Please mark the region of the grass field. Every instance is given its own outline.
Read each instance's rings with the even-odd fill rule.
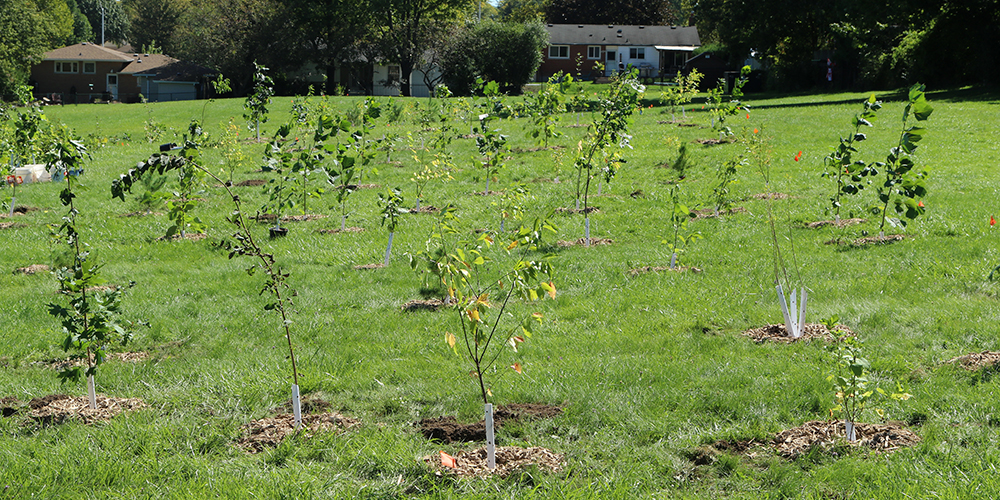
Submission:
[[[805,229],[805,222],[826,219],[834,184],[821,176],[823,159],[844,135],[867,93],[747,97],[752,113],[729,118],[736,129],[762,128],[771,152],[772,189],[790,198],[772,201],[782,245],[794,245],[797,268],[810,291],[809,322],[836,315],[861,338],[878,386],[912,393],[910,401],[878,401],[890,420],[905,422],[923,441],[890,454],[822,450],[791,461],[760,447],[753,456],[723,453],[701,466],[692,461],[697,449],[718,440],[767,440],[784,429],[827,417],[835,399],[828,377],[834,365],[822,342],[754,344],[741,331],[782,320],[774,291],[769,229],[762,177],[752,168],[741,169],[735,188],[743,213],[689,222],[703,236],[680,259],[704,272],[629,274],[630,268],[668,265],[669,190],[678,177],[667,167],[685,142],[693,164],[682,183],[686,203],[707,207],[718,165],[738,154],[741,144],[697,145],[695,139],[717,137],[699,103],[686,109],[692,127],[677,127],[659,105],[634,117],[632,146],[618,175],[593,201],[592,236],[614,240],[610,246],[552,248],[558,297],[513,308],[517,312],[542,311],[545,325],[511,359],[525,366],[522,376],[502,368],[492,377],[495,402],[563,404],[562,416],[503,427],[497,433],[501,445],[542,446],[565,455],[566,469],[554,474],[532,469],[505,478],[463,479],[436,476],[420,459],[426,455],[478,446],[428,442],[412,424],[422,418],[453,414],[465,422],[481,418],[482,405],[468,367],[446,347],[444,332],[458,325],[452,312],[400,312],[403,302],[421,297],[423,278],[410,270],[405,254],[423,250],[435,216],[406,214],[395,235],[392,262],[384,269],[357,271],[352,266],[381,261],[388,235],[376,205],[378,188],[353,193],[349,223],[366,231],[332,235],[317,231],[341,225],[332,190],[309,206],[328,218],[291,224],[287,238],[266,240],[267,224],[257,226],[268,251],[292,274],[288,282],[297,292],[293,329],[304,396],[322,398],[363,425],[343,433],[293,439],[260,454],[249,454],[234,445],[243,424],[272,414],[289,397],[290,369],[279,319],[263,309],[262,278],[245,274],[246,261],[230,260],[216,242],[229,236],[229,202],[222,189],[206,186],[197,215],[209,225],[204,241],[158,242],[169,224],[165,216],[120,217],[138,206],[110,199],[110,182],[168,142],[179,142],[191,118],[201,119],[216,138],[231,117],[242,125],[242,100],[47,107],[48,120],[65,123],[79,134],[113,138],[88,161],[79,200],[81,232],[111,283],[137,282],[124,298],[124,316],[150,322],[124,350],[150,352],[150,359],[137,363],[110,361],[97,374],[98,393],[143,399],[151,407],[101,423],[36,426],[21,415],[0,419],[0,498],[310,498],[718,498],[994,498],[1000,491],[1000,395],[992,368],[969,372],[944,361],[968,353],[1000,349],[1000,286],[986,277],[1000,262],[1000,228],[990,228],[990,215],[1000,216],[1000,95],[994,90],[964,89],[927,94],[935,109],[915,156],[930,173],[925,214],[905,228],[906,239],[895,244],[859,247],[825,244],[877,232],[877,221],[841,229]],[[85,394],[84,385],[61,384],[47,361],[62,357],[60,324],[47,313],[47,304],[60,300],[51,274],[13,274],[15,267],[52,263],[54,250],[48,227],[63,216],[56,184],[22,186],[16,201],[40,210],[3,220],[23,226],[0,230],[0,395],[26,400],[54,393]],[[573,206],[576,146],[587,129],[566,126],[594,120],[585,114],[560,116],[558,149],[534,151],[527,118],[494,121],[516,148],[490,189],[501,190],[520,180],[531,190],[525,219],[551,215],[562,241],[583,236],[583,216],[552,212]],[[473,195],[485,185],[473,139],[455,137],[447,148],[455,161],[454,180],[430,182],[421,203],[457,207],[463,230],[498,229],[496,197]],[[881,161],[898,138],[903,94],[889,93],[859,156]],[[408,206],[414,202],[412,177],[419,168],[401,140],[390,165],[381,153],[366,183],[402,188]],[[413,99],[397,122],[379,121],[369,137],[410,135],[421,142]],[[236,172],[236,181],[257,178],[264,143],[241,142],[250,162]],[[292,98],[277,98],[263,130],[269,135],[290,116]],[[862,215],[875,196],[872,188],[846,201],[844,215]],[[167,127],[167,136],[147,143],[142,123],[151,117]],[[247,208],[254,211],[267,200],[259,186],[239,191]],[[338,113],[358,104],[361,97],[329,99]],[[220,165],[222,150],[205,150],[205,164]],[[456,136],[469,126],[455,121]],[[416,151],[426,163],[433,153]]]

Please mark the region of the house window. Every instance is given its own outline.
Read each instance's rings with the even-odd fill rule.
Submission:
[[[610,50],[609,49],[606,53],[606,60],[609,61],[614,62],[615,60],[616,55],[616,51]]]
[[[569,45],[553,45],[549,47],[549,59],[569,59]]]
[[[387,67],[387,79],[390,84],[396,82],[400,82],[400,66],[396,65],[391,65]]]
[[[587,58],[593,60],[600,59],[601,53],[601,46],[588,46],[588,53]]]
[[[645,48],[630,48],[630,59],[645,59]]]
[[[55,64],[55,73],[62,73],[66,74],[71,73],[78,73],[78,62],[58,61]]]
[[[84,62],[83,65],[83,73],[86,74],[95,74],[96,72],[96,63],[94,62]]]

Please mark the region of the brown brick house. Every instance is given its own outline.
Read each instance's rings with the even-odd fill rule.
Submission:
[[[686,61],[701,43],[696,27],[615,25],[582,25],[548,24],[546,28],[550,37],[549,45],[545,50],[537,75],[537,80],[542,81],[559,71],[575,75],[579,60],[579,69],[585,79],[611,75],[616,71],[623,70],[630,65],[640,70],[641,76],[656,77],[661,75],[672,76],[682,69]],[[597,62],[604,64],[605,70],[601,72],[592,69]]]
[[[47,52],[42,61],[32,67],[31,80],[36,96],[58,95],[64,103],[81,102],[91,102],[97,99],[127,102],[138,102],[141,94],[151,101],[189,100],[203,97],[204,80],[214,72],[208,69],[160,54],[123,53],[113,49],[90,43],[80,43]]]

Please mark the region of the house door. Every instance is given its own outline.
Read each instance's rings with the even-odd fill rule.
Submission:
[[[107,74],[107,92],[110,93],[113,100],[118,100],[118,83],[116,74]]]

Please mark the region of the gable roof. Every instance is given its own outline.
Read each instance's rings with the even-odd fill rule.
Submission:
[[[132,74],[138,76],[146,76],[159,81],[168,81],[187,82],[198,81],[202,75],[215,73],[214,71],[192,63],[187,63],[163,54],[133,54],[130,58],[131,62],[119,71],[123,74]]]
[[[84,42],[56,49],[45,53],[43,61],[85,61],[108,62],[125,62],[130,61],[133,57],[115,50],[90,43]]]
[[[676,47],[693,47],[700,46],[700,40],[696,27],[664,26],[610,25],[587,25],[549,24],[545,27],[550,36],[550,44],[579,45],[655,46]]]

